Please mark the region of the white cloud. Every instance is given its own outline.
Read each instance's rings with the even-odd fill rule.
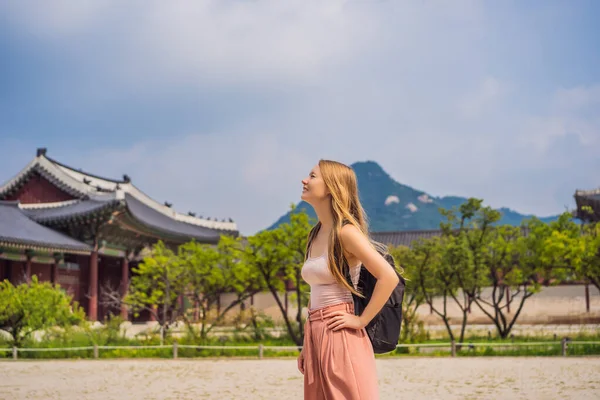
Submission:
[[[556,91],[552,97],[552,101],[545,115],[539,116],[532,116],[525,122],[524,134],[521,138],[521,142],[532,144],[537,151],[545,152],[557,138],[568,136],[577,137],[580,143],[585,146],[600,146],[600,116],[597,112],[600,108],[600,84],[587,87],[561,88]]]
[[[217,134],[192,134],[172,140],[164,140],[141,142],[127,149],[97,149],[87,154],[53,155],[51,147],[48,154],[67,164],[85,171],[117,178],[127,173],[137,187],[160,202],[167,201],[173,203],[173,208],[181,212],[193,211],[202,216],[216,218],[233,218],[244,235],[266,227],[287,211],[290,203],[299,201],[301,192],[301,181],[316,161],[306,157],[289,147],[274,135],[247,135],[239,133],[228,137]]]
[[[347,6],[347,1],[333,0],[325,2],[300,0],[278,1],[232,1],[212,0],[204,1],[158,2],[126,3],[117,1],[73,3],[66,1],[39,3],[36,13],[26,7],[11,7],[3,11],[10,12],[14,21],[36,36],[40,42],[53,46],[68,46],[89,62],[100,62],[106,73],[121,84],[143,90],[152,79],[152,86],[186,84],[195,86],[272,84],[282,81],[310,84],[324,68],[338,68],[340,63],[349,62],[360,46],[369,41],[376,23],[369,21],[369,14]],[[99,60],[94,55],[96,46],[105,44],[111,41],[109,49],[101,48],[111,53],[110,59]],[[98,38],[97,32],[104,32],[107,36]]]
[[[511,89],[509,84],[501,82],[497,79],[493,77],[486,77],[475,91],[469,94],[459,103],[458,108],[459,111],[464,117],[469,118],[479,117],[483,113],[487,111],[509,93]]]
[[[530,70],[544,69],[544,59],[535,51],[541,39],[547,47],[555,44],[540,36],[532,19],[508,17],[510,30],[494,11],[478,1],[454,1],[450,3],[294,0],[286,1],[213,1],[189,2],[40,2],[33,8],[21,2],[2,2],[0,20],[9,23],[18,38],[60,59],[61,73],[53,101],[61,106],[68,129],[69,113],[86,116],[91,121],[104,121],[135,111],[138,104],[156,102],[169,110],[139,117],[164,123],[163,138],[150,137],[131,143],[127,138],[127,128],[115,125],[122,137],[118,143],[102,142],[102,137],[91,136],[88,147],[73,148],[68,142],[48,144],[50,154],[75,166],[115,177],[127,172],[138,186],[159,201],[172,201],[176,210],[220,217],[234,217],[244,234],[269,226],[299,195],[300,181],[321,156],[349,163],[369,159],[378,161],[396,180],[435,195],[479,196],[496,206],[507,206],[522,212],[548,214],[562,211],[562,204],[572,199],[567,187],[597,184],[596,170],[583,167],[598,158],[591,149],[599,144],[598,82],[580,86],[548,80],[548,89],[536,89],[524,75],[514,74],[512,65],[526,59]],[[16,161],[8,162],[0,156],[0,181],[15,170]],[[179,102],[192,103],[184,116],[177,113]],[[26,160],[37,144],[27,143]],[[189,118],[183,128],[169,128],[180,121]],[[199,98],[208,98],[209,105],[194,102]],[[207,118],[218,122],[204,129]],[[47,70],[40,64],[40,75]]]
[[[19,1],[4,1],[0,6],[3,15],[6,20],[19,25],[30,35],[52,40],[63,40],[78,36],[97,28],[97,24],[110,13],[114,15],[115,9],[109,2],[74,2],[67,0],[53,0],[52,2],[46,1],[31,1],[26,4]]]
[[[554,98],[554,106],[556,110],[563,111],[575,111],[579,112],[584,111],[591,111],[591,106],[597,114],[598,109],[600,106],[600,84],[589,86],[580,86],[572,88],[561,88],[556,91]]]

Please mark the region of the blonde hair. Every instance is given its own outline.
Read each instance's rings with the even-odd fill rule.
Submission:
[[[331,195],[331,209],[333,216],[333,228],[330,235],[328,245],[328,261],[329,269],[336,281],[347,288],[356,295],[363,296],[354,287],[347,282],[345,274],[349,267],[348,262],[344,254],[344,250],[341,238],[341,230],[344,224],[352,224],[368,238],[368,225],[366,215],[359,199],[358,187],[356,175],[353,169],[339,162],[328,160],[320,160],[318,164],[324,182]],[[310,250],[311,243],[316,236],[321,226],[319,221],[309,233],[305,258],[307,258]]]

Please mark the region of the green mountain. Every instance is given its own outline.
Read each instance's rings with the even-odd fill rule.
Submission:
[[[368,161],[364,162],[358,162],[351,165],[357,176],[361,201],[367,214],[371,232],[413,230],[438,229],[442,218],[437,208],[449,209],[465,202],[466,198],[454,196],[438,197],[430,196],[426,193],[395,181],[376,162]],[[507,224],[517,226],[525,219],[529,218],[533,215],[524,215],[507,208],[498,209],[502,214],[501,224]],[[313,208],[308,204],[302,201],[297,206],[297,211],[304,210],[311,216],[316,218]],[[289,221],[289,211],[267,229],[272,229],[281,224]],[[554,221],[558,216],[540,218],[546,222]]]

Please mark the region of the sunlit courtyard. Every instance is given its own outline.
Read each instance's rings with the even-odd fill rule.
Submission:
[[[103,399],[302,399],[302,375],[297,371],[295,359],[236,360],[226,359],[153,360],[7,361],[0,362],[0,399]],[[379,359],[377,363],[380,386],[381,399],[562,399],[600,399],[600,358],[563,358],[495,357],[491,358],[413,358]]]

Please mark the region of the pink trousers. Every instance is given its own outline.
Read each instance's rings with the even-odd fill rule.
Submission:
[[[375,359],[372,346],[365,330],[345,329],[334,331],[327,327],[327,322],[332,312],[341,310],[349,313],[354,314],[353,303],[341,303],[310,311],[305,327],[304,350],[304,400],[375,400],[379,399]]]

